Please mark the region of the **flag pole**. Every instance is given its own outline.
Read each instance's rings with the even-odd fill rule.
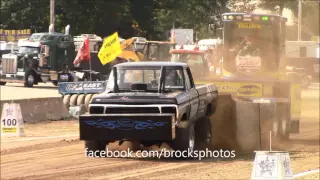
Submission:
[[[89,37],[87,37],[86,40],[87,41],[88,53],[87,51],[89,58],[89,63],[90,73],[89,71],[90,75],[90,81],[92,81],[92,70],[91,61],[90,48],[90,44]]]
[[[89,61],[90,75],[90,81],[92,81],[92,76],[91,63],[91,57],[90,55]],[[89,53],[90,53],[90,52],[89,51]]]

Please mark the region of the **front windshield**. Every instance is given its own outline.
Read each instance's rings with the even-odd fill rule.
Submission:
[[[160,67],[152,68],[153,67],[148,68],[144,67],[138,68],[140,67],[135,67],[133,68],[121,68],[117,69],[117,81],[119,88],[120,91],[131,91],[131,85],[134,84],[139,83],[146,84],[147,86],[147,91],[150,92],[157,92],[159,86],[160,80],[161,68]],[[170,69],[166,69],[165,76],[165,90],[163,91],[184,90],[184,81],[183,76],[182,69],[172,68]],[[107,84],[107,88],[112,89],[113,89],[114,85],[113,70],[110,74],[110,76]]]
[[[43,41],[54,40],[56,36],[47,34],[32,34],[29,38],[29,40],[36,41]]]
[[[40,49],[39,47],[29,47],[25,46],[23,47],[19,47],[19,53],[25,54],[30,53],[39,53]]]
[[[178,53],[174,54],[172,54],[171,59],[172,62],[181,62],[186,63],[189,67],[193,76],[194,79],[197,79],[207,75],[207,74],[209,70],[209,61],[205,59],[205,54],[199,54],[193,53],[195,54]]]
[[[202,64],[203,62],[204,55],[202,54],[186,54],[182,53],[180,54],[172,54],[171,59],[172,62],[180,62],[187,63],[189,65],[198,64]]]
[[[42,35],[40,34],[33,34],[27,39],[34,41],[39,41]]]
[[[230,70],[235,64],[239,71],[246,70],[246,68],[251,68],[265,67],[269,69],[275,69],[277,60],[279,57],[279,47],[277,46],[279,43],[279,35],[277,29],[278,25],[269,23],[264,23],[238,22],[225,22],[225,30],[224,41],[225,45],[224,52],[224,66]],[[251,63],[250,67],[247,65]]]

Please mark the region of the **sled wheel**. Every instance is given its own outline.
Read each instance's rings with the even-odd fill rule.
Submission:
[[[69,94],[68,94],[64,96],[63,99],[63,103],[67,109],[70,107],[70,102],[69,104],[71,95]]]
[[[84,94],[80,94],[77,99],[77,105],[79,106],[83,104],[84,104],[85,96]]]
[[[89,110],[89,104],[93,95],[94,94],[89,94],[85,95],[85,97],[84,103],[87,113]]]
[[[70,99],[70,106],[72,107],[77,105],[77,100],[78,94],[73,94]]]

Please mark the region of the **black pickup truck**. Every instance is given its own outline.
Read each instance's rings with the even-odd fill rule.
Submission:
[[[211,123],[209,117],[215,113],[218,95],[217,87],[213,84],[196,87],[193,80],[189,67],[185,63],[161,62],[131,62],[123,63],[114,66],[107,82],[105,91],[92,99],[89,105],[89,112],[79,116],[80,136],[80,140],[84,140],[87,150],[94,151],[100,151],[104,150],[108,144],[114,142],[133,141],[138,142],[146,146],[158,145],[162,143],[167,143],[175,150],[189,150],[193,151],[196,147],[196,143],[205,143],[211,144]]]

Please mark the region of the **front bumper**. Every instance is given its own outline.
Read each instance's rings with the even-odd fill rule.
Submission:
[[[80,115],[79,119],[80,133],[80,140],[100,140],[115,141],[122,140],[145,141],[150,141],[154,140],[167,141],[173,140],[175,137],[175,114],[100,114],[86,114],[84,115]]]

